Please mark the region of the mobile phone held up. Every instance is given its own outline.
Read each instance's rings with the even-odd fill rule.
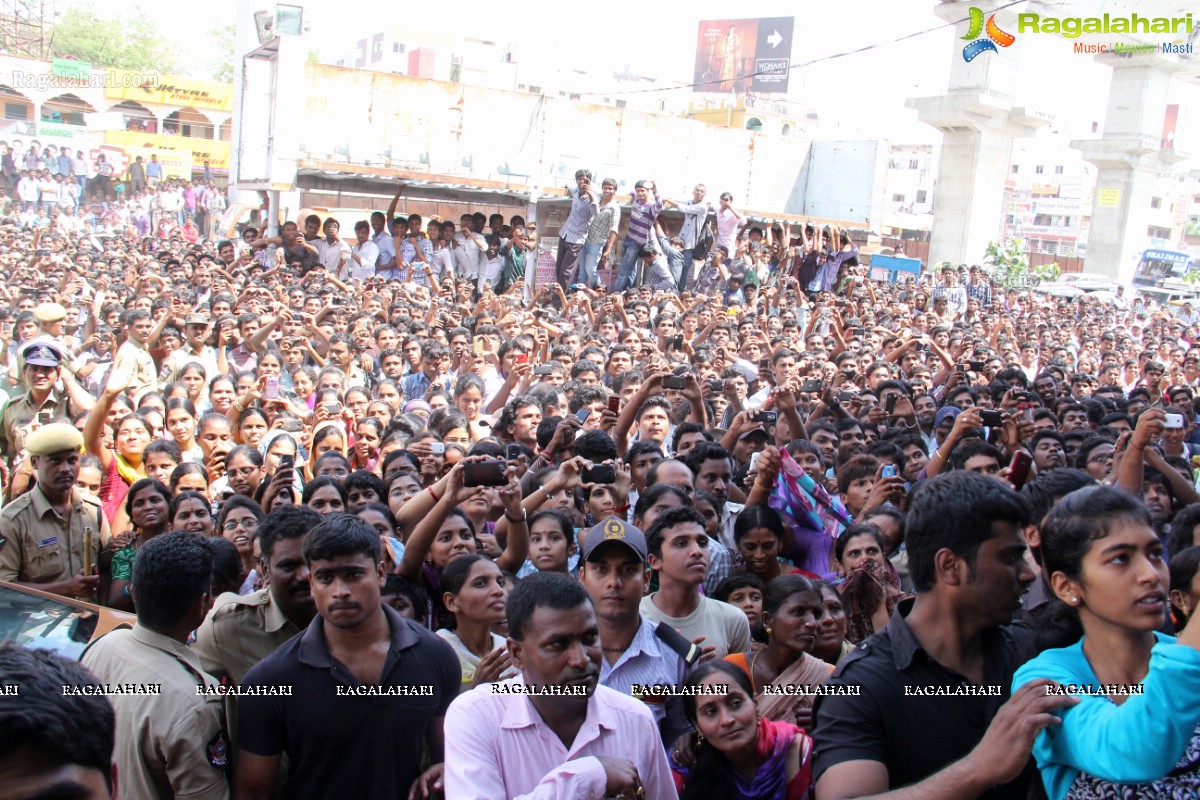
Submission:
[[[581,473],[581,479],[584,484],[611,484],[615,483],[616,477],[615,467],[610,464],[600,464],[589,468],[585,468]]]
[[[671,375],[663,378],[661,384],[664,389],[679,390],[686,388],[687,382],[686,377],[682,376]]]
[[[778,412],[774,411],[769,411],[765,412],[761,412],[754,417],[753,421],[768,428],[768,429],[776,425],[778,416]]]
[[[1031,455],[1027,452],[1019,449],[1013,456],[1009,466],[1010,467],[1008,480],[1015,489],[1020,490],[1023,486],[1028,478],[1033,459]]]
[[[505,475],[506,462],[502,460],[486,460],[477,462],[469,462],[464,465],[463,474],[464,483],[465,487],[501,486],[507,483]]]

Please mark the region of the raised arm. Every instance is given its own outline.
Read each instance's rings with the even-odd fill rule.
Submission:
[[[642,383],[638,390],[620,412],[613,436],[616,442],[618,456],[623,456],[627,449],[628,434],[636,420],[638,412],[645,401],[655,392],[660,389],[662,379],[672,373],[663,371],[655,373],[647,377]]]
[[[130,386],[133,378],[132,372],[123,364],[114,364],[109,375],[108,382],[86,420],[83,435],[86,452],[97,457],[100,461],[105,473],[110,469],[114,456],[103,443],[103,429],[106,423],[108,414],[115,399]]]
[[[485,457],[468,457],[452,468],[443,485],[444,491],[429,508],[413,529],[405,544],[405,551],[396,572],[410,580],[419,582],[422,564],[437,536],[438,531],[452,510],[471,497],[477,490],[463,486],[463,472],[466,463],[483,460]],[[428,490],[413,497],[408,503],[423,499],[423,495],[431,495]]]
[[[528,554],[529,534],[527,519],[527,511],[523,508],[520,485],[516,477],[516,468],[510,467],[505,471],[509,484],[499,489],[500,500],[504,506],[503,521],[507,523],[506,540],[503,551],[496,561],[501,570],[515,574],[524,564]]]

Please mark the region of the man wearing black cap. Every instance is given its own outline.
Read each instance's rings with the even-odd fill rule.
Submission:
[[[67,370],[61,368],[63,354],[58,345],[43,338],[36,338],[20,350],[24,364],[22,372],[27,389],[24,395],[8,404],[0,417],[0,451],[11,465],[24,446],[26,439],[37,425],[44,425],[56,417],[70,417],[93,410],[95,401]]]
[[[109,537],[109,529],[98,500],[75,489],[83,437],[72,424],[56,423],[41,427],[29,437],[26,443],[36,478],[36,485],[0,511],[0,580],[19,583],[64,596],[90,598],[97,589],[99,578],[84,568],[85,530],[92,528],[89,557],[92,565],[98,564],[101,546]]]
[[[654,715],[664,742],[669,745],[690,728],[678,698],[635,690],[642,686],[682,686],[689,668],[698,661],[700,649],[670,627],[646,618],[640,613],[641,600],[649,583],[646,540],[642,531],[616,517],[609,517],[591,529],[585,537],[579,576],[595,607],[602,652],[600,683],[623,693],[630,693],[647,703]]]

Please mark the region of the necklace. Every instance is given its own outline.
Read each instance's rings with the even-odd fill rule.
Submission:
[[[610,652],[614,653],[625,652],[629,649],[627,645],[627,647],[615,648],[602,647],[602,652]]]
[[[753,691],[757,694],[757,689],[755,681],[754,672],[756,663],[763,650],[757,650],[751,660],[749,673]]]

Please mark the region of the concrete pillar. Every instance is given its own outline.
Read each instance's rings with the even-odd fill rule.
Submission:
[[[1050,122],[1049,115],[1027,110],[1015,103],[1016,54],[1002,46],[995,52],[984,52],[968,63],[962,53],[965,43],[957,38],[952,52],[949,87],[945,95],[907,99],[906,105],[918,111],[919,119],[943,132],[928,266],[945,260],[955,264],[981,262],[988,244],[1002,239],[1004,189],[1012,138],[1032,135],[1037,128]],[[971,0],[943,0],[934,12],[945,21],[954,22],[968,18]],[[1016,31],[1016,12],[999,12],[995,17],[1002,30]]]
[[[1113,67],[1103,134],[1100,139],[1072,141],[1071,145],[1098,168],[1085,265],[1085,271],[1104,274],[1123,282],[1130,280],[1139,254],[1147,245],[1151,198],[1156,174],[1184,157],[1173,150],[1160,149],[1166,103],[1172,73],[1182,68],[1177,57],[1155,54],[1101,54],[1096,60]]]

